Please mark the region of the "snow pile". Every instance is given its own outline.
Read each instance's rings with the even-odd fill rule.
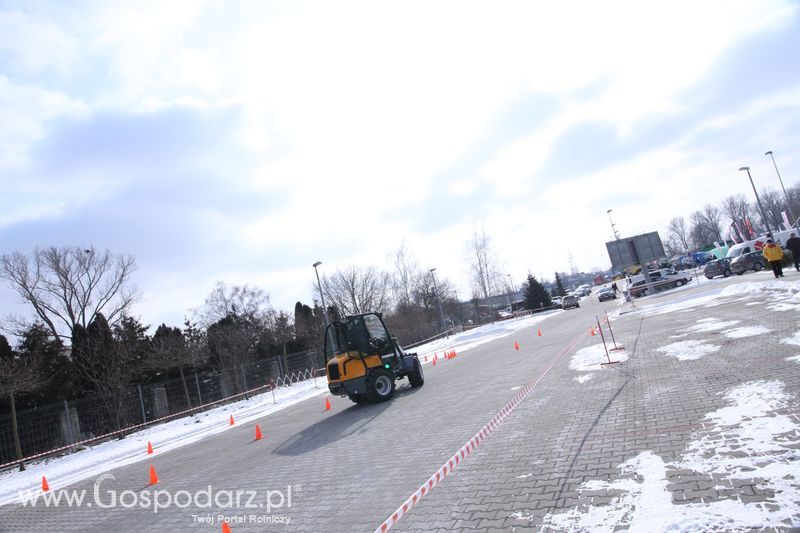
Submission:
[[[720,296],[724,297],[729,296],[741,296],[745,295],[754,296],[760,296],[766,293],[792,293],[788,298],[800,304],[800,281],[788,281],[777,279],[767,281],[738,283],[727,286],[720,292]]]
[[[666,355],[674,357],[682,361],[693,360],[698,359],[707,354],[715,352],[719,350],[719,346],[705,343],[695,340],[688,340],[673,343],[655,350],[662,352]]]
[[[593,376],[592,374],[584,374],[582,375],[574,378],[574,380],[581,384],[586,382],[590,380]]]
[[[595,531],[612,531],[616,528],[625,527],[632,531],[722,531],[795,527],[800,525],[800,472],[797,468],[800,426],[785,413],[788,403],[796,403],[784,390],[783,384],[778,381],[747,383],[729,390],[725,397],[727,406],[706,415],[708,427],[695,433],[681,459],[669,464],[651,451],[646,451],[621,464],[619,468],[627,477],[611,481],[592,480],[583,484],[581,490],[623,491],[607,505],[584,505],[559,513],[548,514],[544,520],[543,529]],[[716,480],[720,498],[709,501],[675,504],[668,486],[668,472],[689,470]],[[752,485],[763,494],[763,502],[742,502],[734,485]]]
[[[570,368],[577,371],[590,371],[601,370],[601,363],[607,363],[608,359],[603,344],[598,344],[589,346],[577,351],[572,357],[569,364]],[[623,350],[619,350],[609,354],[612,361],[624,362],[628,359],[627,353]],[[589,380],[588,376],[584,381]]]
[[[724,331],[723,330],[722,334],[730,338],[743,338],[761,335],[771,332],[771,330],[763,326],[750,326],[748,327],[742,327]]]
[[[240,428],[241,424],[256,420],[305,400],[328,392],[326,380],[322,377],[298,383],[288,387],[276,389],[274,399],[272,392],[263,393],[248,399],[218,407],[201,413],[150,427],[127,436],[121,440],[110,440],[71,454],[26,464],[27,471],[8,470],[0,473],[0,506],[19,501],[18,491],[34,491],[40,487],[42,476],[47,476],[52,489],[59,489],[76,482],[96,476],[112,469],[153,458],[146,454],[147,441],[152,443],[156,454],[185,446],[221,432]],[[261,421],[262,429],[268,438],[269,432],[269,422]],[[237,425],[229,426],[229,415],[233,416]],[[145,469],[142,475],[145,480]]]

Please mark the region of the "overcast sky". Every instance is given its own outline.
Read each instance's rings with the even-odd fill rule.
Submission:
[[[603,243],[611,237],[608,208],[622,236],[666,228],[668,221],[732,194],[753,194],[740,166],[750,165],[758,188],[779,186],[766,150],[773,150],[787,187],[800,181],[800,16],[797,1],[624,2],[390,2],[142,1],[0,2],[0,254],[54,245],[89,245],[135,256],[139,267],[134,280],[144,295],[133,311],[149,324],[179,324],[188,310],[200,305],[216,281],[263,287],[277,307],[292,312],[295,301],[312,302],[315,261],[322,261],[321,274],[355,263],[389,269],[388,255],[404,240],[424,270],[434,267],[467,299],[471,293],[465,246],[474,230],[485,227],[504,271],[520,283],[529,271],[537,276],[570,270],[570,253],[578,270],[611,266]],[[2,314],[14,307],[15,295],[0,288]]]

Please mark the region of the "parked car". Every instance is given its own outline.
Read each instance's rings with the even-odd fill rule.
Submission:
[[[629,292],[632,297],[637,297],[645,295],[649,292],[659,292],[664,290],[681,286],[689,282],[692,278],[685,273],[676,271],[672,269],[662,269],[658,270],[647,271],[650,278],[650,285],[642,273],[631,277],[629,285]]]
[[[601,302],[618,298],[612,288],[608,287],[603,287],[597,291],[598,300]]]
[[[558,296],[554,297],[552,297],[551,300],[553,305],[558,305],[560,306],[562,302],[562,298]]]
[[[732,272],[738,275],[741,275],[750,270],[757,272],[763,269],[767,263],[760,250],[752,250],[749,246],[741,249],[738,254],[730,257],[730,268]]]
[[[574,307],[579,308],[580,306],[578,297],[570,294],[563,297],[561,303],[562,309],[566,309]]]
[[[591,292],[591,286],[588,284],[583,284],[576,288],[576,292],[580,293],[581,296],[586,296],[590,294]]]
[[[651,282],[656,283],[660,282],[662,283],[657,287],[661,289],[666,288],[675,288],[686,284],[693,278],[683,272],[677,271],[673,269],[660,269],[658,270],[650,271]]]
[[[731,260],[727,258],[714,260],[707,263],[704,269],[705,278],[712,279],[717,276],[729,277],[733,273],[730,266]]]

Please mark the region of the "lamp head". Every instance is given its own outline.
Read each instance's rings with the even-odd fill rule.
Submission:
[[[774,153],[771,150],[766,152],[765,151],[765,155],[771,155]]]
[[[312,268],[315,268],[322,264],[322,262],[320,261],[315,262],[312,266],[314,267]]]
[[[432,268],[428,271],[432,273],[436,270],[436,267]]]
[[[744,166],[739,168],[739,171],[749,171],[750,167],[746,166]]]

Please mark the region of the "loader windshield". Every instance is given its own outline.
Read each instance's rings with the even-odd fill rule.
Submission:
[[[326,360],[339,353],[356,351],[365,354],[373,354],[382,355],[393,352],[391,339],[382,320],[377,314],[370,313],[348,317],[344,320],[334,322],[326,328],[325,348]]]

